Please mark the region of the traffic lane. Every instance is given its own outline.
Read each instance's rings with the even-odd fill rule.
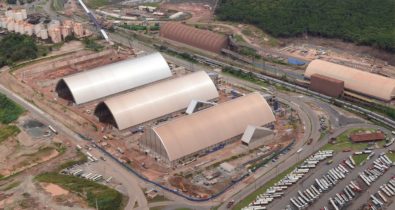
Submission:
[[[138,201],[139,206],[143,207],[147,207],[148,203],[146,198],[138,182],[139,178],[135,177],[132,173],[129,172],[122,166],[114,160],[106,155],[104,155],[101,151],[97,149],[93,149],[91,152],[94,156],[98,157],[102,156],[105,157],[105,161],[99,159],[97,163],[103,163],[97,167],[103,167],[106,175],[109,176],[114,177],[114,179],[120,182],[122,186],[126,189],[127,193],[130,197],[127,206],[134,206],[135,201]]]

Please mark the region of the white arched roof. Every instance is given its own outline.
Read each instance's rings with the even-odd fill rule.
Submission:
[[[160,53],[154,53],[152,54],[132,59],[122,61],[103,66],[87,71],[68,76],[62,79],[69,89],[76,104],[81,104],[134,88],[150,83],[166,78],[170,77],[172,74],[166,61]]]
[[[173,161],[194,153],[242,134],[248,125],[261,126],[274,122],[275,118],[270,107],[264,98],[259,93],[255,92],[248,95],[237,98],[197,112],[191,115],[184,116],[161,125],[152,128],[166,151],[169,160]]]
[[[371,73],[364,71],[341,65],[321,60],[313,60],[308,66],[304,74],[305,78],[310,78],[314,74],[318,74],[333,78],[339,80],[344,81],[344,85],[346,89],[379,99],[388,101],[392,99],[395,95],[395,81],[394,79]]]
[[[204,71],[200,71],[188,75],[173,79],[160,82],[129,93],[114,97],[104,101],[104,103],[114,118],[117,127],[121,130],[162,116],[171,113],[181,110],[187,107],[192,100],[199,100],[206,101],[214,99],[218,97],[218,93],[216,87],[210,77]]]

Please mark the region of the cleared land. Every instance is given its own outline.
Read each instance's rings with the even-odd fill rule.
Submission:
[[[44,173],[37,176],[36,180],[47,183],[52,183],[58,185],[67,190],[75,193],[87,199],[89,206],[94,207],[96,206],[96,200],[100,210],[116,210],[121,209],[122,201],[122,194],[115,190],[103,185],[99,184],[95,182],[84,179],[71,176],[63,175],[56,173]]]
[[[395,0],[374,1],[362,0],[333,1],[317,0],[303,0],[299,1],[289,0],[220,0],[218,8],[216,12],[220,20],[227,20],[254,24],[275,36],[284,37],[290,37],[308,34],[321,37],[340,38],[346,41],[351,41],[358,44],[369,45],[383,49],[391,52],[395,52],[395,23],[392,18],[395,11]]]

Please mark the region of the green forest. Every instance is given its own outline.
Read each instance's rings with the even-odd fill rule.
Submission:
[[[311,35],[330,38],[337,38],[363,45],[370,45],[391,52],[395,52],[395,0],[288,0],[220,0],[220,4],[216,11],[217,16],[220,20],[224,20],[248,23],[253,24],[276,37],[295,37],[306,33]]]
[[[29,59],[34,59],[38,57],[38,48],[35,42],[32,38],[25,35],[10,34],[0,38],[0,68],[5,65],[10,65],[16,62]]]

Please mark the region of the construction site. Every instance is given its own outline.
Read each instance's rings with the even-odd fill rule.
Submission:
[[[60,45],[47,55],[6,65],[1,69],[0,84],[22,99],[45,112],[51,124],[27,113],[14,122],[21,132],[0,145],[0,162],[7,163],[0,166],[0,175],[8,177],[39,165],[36,174],[42,169],[39,164],[48,162],[57,175],[65,175],[70,182],[75,178],[97,182],[131,197],[126,206],[135,208],[163,190],[163,196],[169,199],[208,202],[217,198],[220,203],[234,205],[233,197],[244,187],[252,192],[253,185],[260,185],[287,170],[300,161],[342,133],[345,127],[356,128],[368,124],[370,119],[391,126],[395,123],[385,115],[392,111],[395,95],[394,67],[383,60],[369,56],[301,42],[290,43],[283,39],[276,39],[251,25],[214,21],[215,4],[211,1],[169,1],[165,2],[127,1],[89,8],[81,1],[70,0],[63,4],[64,10],[44,16],[17,7],[5,10],[0,19],[0,27],[8,33],[17,33],[31,36],[40,43],[49,38]],[[14,191],[23,198],[22,188],[27,185],[30,193],[40,192],[41,204],[35,203],[35,208],[41,208],[48,196],[57,198],[56,204],[51,203],[51,207],[67,206],[81,208],[93,207],[95,203],[87,203],[59,185],[48,183],[33,184],[31,177]],[[380,133],[362,133],[349,139],[356,142],[385,141],[388,131]],[[76,154],[84,156],[87,162],[73,164],[61,169],[57,168],[60,158],[76,158]],[[89,36],[100,47],[92,49],[82,39]],[[138,194],[135,199],[133,189],[146,192],[141,202]],[[116,177],[118,165],[126,172]],[[71,145],[65,134],[75,140]],[[29,23],[33,19],[37,19],[37,24]],[[46,4],[45,11],[52,6]]]
[[[203,198],[219,192],[230,183],[248,174],[248,168],[252,168],[264,158],[278,151],[300,138],[304,131],[299,125],[300,121],[297,112],[268,94],[264,96],[225,81],[216,72],[193,72],[189,69],[164,60],[160,53],[136,56],[133,49],[119,48],[109,46],[101,52],[83,51],[74,52],[13,70],[11,75],[3,74],[1,79],[7,86],[29,98],[39,106],[43,106],[54,116],[60,119],[82,137],[98,145],[120,160],[151,180],[193,196]],[[180,143],[172,143],[175,137],[169,137],[169,142],[164,141],[165,136],[154,129],[165,130],[167,125],[184,132],[184,123],[206,124],[207,128],[214,128],[204,115],[232,111],[240,109],[244,104],[257,103],[258,109],[268,109],[261,116],[247,117],[263,111],[248,110],[222,119],[217,125],[224,124],[216,129],[228,129],[228,133],[222,136],[210,135],[190,142],[206,139],[207,143],[191,148],[189,153],[175,155],[169,148]],[[99,95],[95,96],[92,91],[86,90],[91,93],[88,99],[86,94],[73,91],[76,87],[93,83],[107,77],[102,74],[97,79],[88,72],[103,71],[117,68],[120,72],[131,71],[141,71],[152,72],[144,77],[144,83],[118,89],[119,85],[112,84],[114,92],[97,91]],[[184,86],[186,92],[158,102],[159,96],[173,92]],[[152,146],[158,144],[158,140],[153,139],[154,132],[163,142],[162,149],[167,147],[166,155],[162,154],[158,148]],[[151,67],[138,65],[138,60],[149,56],[151,61],[141,60],[145,63],[157,63]],[[80,84],[73,82],[73,77],[85,76]],[[121,110],[131,109],[126,106],[136,107],[131,111],[125,113]],[[259,127],[246,128],[250,126],[267,126],[261,132]],[[139,103],[143,104],[152,103],[151,106],[139,107]],[[119,107],[120,101],[124,101],[126,108]],[[152,113],[157,107],[163,107],[163,109]],[[244,137],[243,134],[249,133],[250,137]],[[235,119],[241,121],[236,126]],[[151,99],[142,96],[151,95]],[[259,143],[250,143],[262,139]],[[158,75],[155,79],[152,74]],[[240,127],[234,130],[234,126]],[[194,89],[190,90],[195,85]]]

